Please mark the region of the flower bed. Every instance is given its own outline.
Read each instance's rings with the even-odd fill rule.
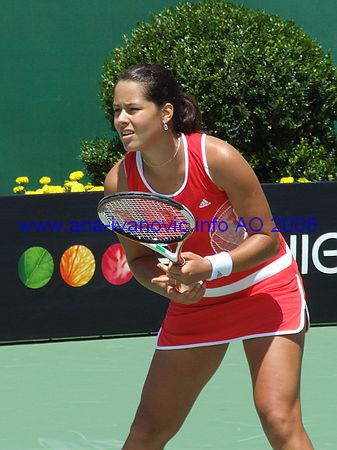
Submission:
[[[105,190],[103,186],[94,186],[89,182],[85,184],[80,182],[84,177],[84,173],[81,171],[74,171],[69,174],[69,179],[65,180],[63,186],[59,185],[51,185],[51,178],[47,176],[42,176],[39,180],[41,187],[34,190],[27,190],[26,186],[29,182],[29,178],[26,176],[21,176],[16,178],[17,185],[13,189],[13,193],[18,194],[34,195],[37,194],[56,194],[70,192],[80,192],[101,191]]]

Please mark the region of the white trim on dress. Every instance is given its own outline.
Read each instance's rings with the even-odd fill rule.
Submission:
[[[205,172],[213,183],[214,183],[214,181],[211,176],[210,173],[206,155],[206,134],[203,134],[201,140],[201,150],[203,163]]]
[[[299,326],[295,329],[291,330],[286,330],[247,335],[225,340],[205,342],[199,343],[182,345],[172,346],[159,346],[158,342],[161,330],[159,330],[156,341],[155,348],[158,350],[166,350],[183,349],[201,347],[212,346],[219,345],[236,341],[245,340],[263,337],[274,336],[278,336],[296,334],[302,331],[305,327],[309,328],[310,324],[310,318],[304,294],[303,288],[298,275],[296,273],[296,279],[298,286],[301,298],[301,313]]]
[[[185,160],[185,169],[184,180],[181,187],[174,193],[170,194],[163,194],[156,191],[149,185],[144,175],[143,164],[140,151],[136,151],[136,162],[138,171],[141,178],[147,189],[152,193],[161,195],[168,198],[173,197],[179,195],[183,191],[187,184],[188,178],[189,159],[188,154],[188,144],[185,136],[182,132],[181,137],[183,143],[183,147]]]
[[[267,265],[253,273],[242,279],[228,285],[223,286],[219,287],[206,289],[204,297],[218,297],[235,293],[248,288],[274,275],[291,266],[293,258],[290,250],[288,246],[286,246],[286,253]]]

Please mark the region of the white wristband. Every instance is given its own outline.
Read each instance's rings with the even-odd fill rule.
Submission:
[[[210,256],[204,256],[211,262],[212,268],[212,274],[208,280],[213,280],[221,277],[231,275],[233,268],[233,262],[231,257],[228,252],[224,251]]]

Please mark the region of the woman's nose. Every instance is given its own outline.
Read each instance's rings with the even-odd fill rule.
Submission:
[[[117,123],[122,124],[124,124],[128,122],[128,117],[125,111],[123,110],[121,110],[118,115],[116,119]]]

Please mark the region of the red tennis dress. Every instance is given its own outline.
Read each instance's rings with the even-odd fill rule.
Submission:
[[[302,282],[297,265],[282,235],[278,233],[280,244],[280,249],[277,255],[265,262],[253,268],[211,281],[206,281],[206,292],[204,298],[195,305],[182,305],[171,301],[157,338],[156,349],[173,349],[213,345],[229,342],[234,340],[276,335],[297,333],[303,329],[306,323],[307,311]],[[185,205],[194,215],[196,222],[194,234],[185,242],[183,251],[191,251],[202,256],[206,256],[223,251],[229,251],[239,245],[247,236],[246,232],[232,206],[225,192],[217,188],[209,174],[205,152],[205,134],[194,133],[189,135],[181,134],[185,155],[185,179],[179,190],[173,194],[167,196]],[[155,192],[147,182],[144,176],[141,156],[140,152],[125,154],[125,167],[129,191]],[[252,226],[257,227],[258,222]]]

